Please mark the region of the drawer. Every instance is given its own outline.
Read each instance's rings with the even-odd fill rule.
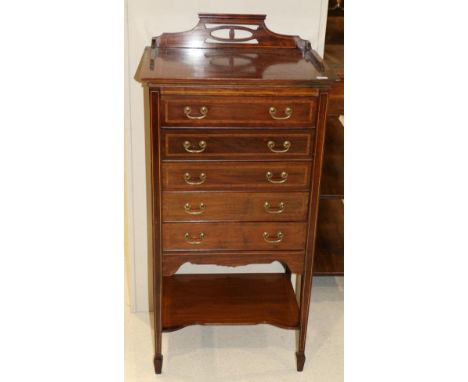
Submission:
[[[304,250],[306,238],[306,223],[259,222],[261,223],[163,223],[162,227],[163,235],[163,251],[184,251],[191,250],[195,251],[216,250]]]
[[[211,131],[206,129],[202,131],[169,129],[162,132],[162,158],[170,160],[193,159],[252,159],[259,158],[272,159],[279,158],[306,159],[310,157],[314,147],[315,129],[308,131],[275,131],[267,130],[256,132],[247,132],[240,130]]]
[[[161,114],[162,126],[199,126],[203,127],[214,126],[270,126],[275,127],[280,126],[315,127],[317,104],[317,97],[254,97],[204,96],[181,96],[165,96],[161,97],[162,107]]]
[[[248,189],[299,190],[308,190],[310,180],[311,162],[230,162],[216,163],[206,162],[162,163],[162,186],[164,190],[183,190],[187,191],[210,190],[243,190]]]
[[[271,193],[219,192],[164,192],[162,196],[162,214],[164,222],[177,221],[210,221],[214,220],[225,221],[306,221],[307,217],[309,193],[305,192],[291,192],[287,193],[277,192]]]

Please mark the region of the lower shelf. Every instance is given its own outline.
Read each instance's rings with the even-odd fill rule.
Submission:
[[[284,274],[177,274],[172,276],[163,277],[163,290],[162,319],[163,331],[172,331],[191,325],[234,325],[269,324],[288,329],[297,329],[299,324],[299,309],[289,276]]]
[[[333,199],[325,199],[320,201],[318,222],[317,231],[317,242],[314,263],[314,276],[337,275],[344,275],[344,220],[343,216],[344,210],[342,201]]]

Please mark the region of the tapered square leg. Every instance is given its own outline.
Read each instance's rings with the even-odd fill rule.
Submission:
[[[310,298],[311,278],[308,280],[302,275],[297,275],[296,282],[296,296],[298,297],[301,309],[301,321],[299,326],[299,330],[296,332],[297,346],[296,357],[297,371],[302,373],[306,359],[305,354],[305,347],[307,327],[308,317],[308,310]]]
[[[155,355],[154,359],[154,363],[155,373],[157,374],[161,374],[162,370],[163,356],[161,355]]]
[[[302,372],[303,370],[304,364],[306,359],[305,354],[300,352],[296,352],[297,372]]]

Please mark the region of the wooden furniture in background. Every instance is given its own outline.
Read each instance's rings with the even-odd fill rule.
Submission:
[[[192,31],[166,34],[153,38],[151,46],[145,49],[135,78],[144,85],[146,97],[149,201],[154,272],[155,372],[161,374],[163,357],[161,346],[162,332],[176,330],[189,325],[259,324],[265,323],[299,331],[296,353],[297,370],[302,371],[305,360],[305,346],[312,279],[318,205],[329,88],[333,80],[308,42],[296,36],[280,35],[270,31],[264,24],[265,15],[231,15],[199,14],[200,22]],[[228,265],[232,266],[280,261],[286,272],[266,274],[174,274],[183,263]],[[290,273],[297,273],[296,294],[291,283]]]
[[[330,91],[324,159],[321,190],[321,197],[317,231],[317,245],[315,257],[314,276],[344,275],[344,240],[343,236],[344,224],[343,214],[344,184],[344,128],[339,119],[340,115],[344,115],[344,0],[330,0],[325,45],[324,63],[336,73],[336,82]]]

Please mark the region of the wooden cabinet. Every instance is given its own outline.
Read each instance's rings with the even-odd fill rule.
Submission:
[[[299,331],[296,353],[298,372],[304,368],[306,334],[316,240],[316,228],[329,89],[334,80],[308,42],[296,36],[280,35],[267,30],[263,15],[227,15],[199,14],[199,24],[189,32],[166,34],[153,38],[151,46],[145,50],[135,78],[143,84],[145,91],[147,123],[146,130],[150,224],[154,270],[155,372],[161,374],[163,357],[161,346],[162,333],[182,328],[188,325],[245,324],[265,323]],[[185,262],[234,266],[279,261],[284,267],[284,273],[258,274],[175,274]],[[297,274],[296,294],[291,283],[290,273]]]
[[[339,118],[344,114],[344,0],[330,0],[329,6],[324,60],[327,66],[335,72],[335,82],[330,90],[329,97],[327,128],[321,186],[321,198],[318,221],[317,234],[317,245],[315,257],[314,276],[344,275],[344,239],[343,234],[344,228],[343,209],[344,195],[344,127]]]

